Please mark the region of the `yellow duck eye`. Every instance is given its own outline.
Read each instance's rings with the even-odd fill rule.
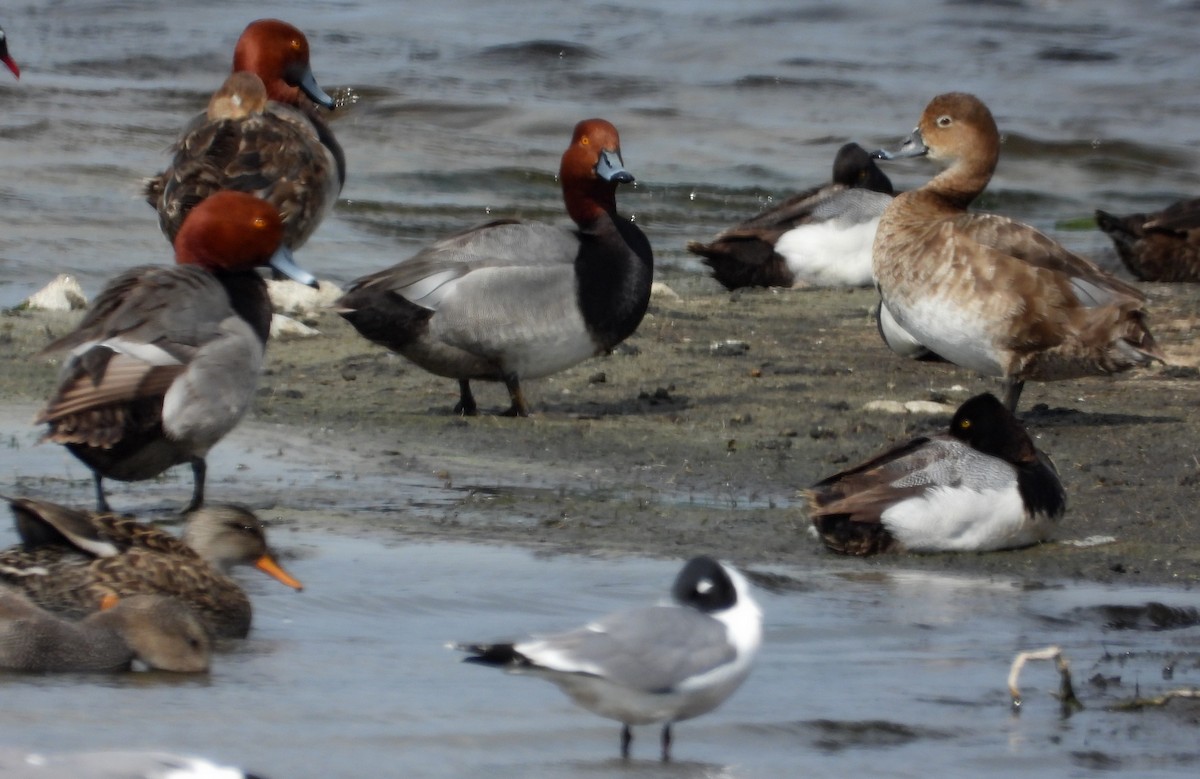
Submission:
[[[267,225],[265,218],[261,217],[256,217],[253,221],[253,226],[258,229],[264,229]]]
[[[972,424],[970,419],[964,419],[960,421],[960,428],[965,430],[970,428]]]
[[[585,146],[590,144],[590,139],[586,136],[585,136],[580,140],[581,144]]]

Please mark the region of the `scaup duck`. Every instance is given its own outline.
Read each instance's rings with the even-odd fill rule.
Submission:
[[[1119,256],[1129,271],[1140,280],[1154,282],[1200,282],[1200,198],[1180,201],[1159,212],[1144,214],[1140,213],[1119,217],[1097,209],[1095,215],[1099,228],[1111,238]]]
[[[20,69],[17,63],[9,54],[7,42],[7,37],[3,29],[0,29],[0,61],[11,71],[15,78],[19,80],[20,76]]]
[[[267,544],[262,523],[249,509],[235,505],[209,505],[187,515],[182,538],[126,515],[88,512],[29,498],[4,498],[11,506],[22,543],[0,552],[0,582],[25,594],[42,607],[70,617],[82,617],[99,609],[108,595],[124,599],[134,595],[147,594],[171,596],[190,606],[217,637],[246,637],[252,621],[251,603],[242,588],[228,575],[231,567],[248,564],[297,590],[303,586],[280,566]]]
[[[1006,380],[1006,406],[1015,411],[1025,380],[1049,381],[1115,373],[1163,359],[1146,324],[1145,298],[1136,288],[1113,277],[1029,226],[998,215],[967,212],[967,207],[987,186],[999,158],[999,133],[991,113],[981,100],[966,93],[947,93],[934,98],[927,106],[916,129],[898,152],[876,152],[884,159],[925,156],[948,164],[946,169],[918,189],[898,195],[884,212],[875,239],[873,267],[883,302],[900,327],[924,347],[955,364]]]
[[[164,596],[142,595],[116,600],[115,604],[75,622],[48,613],[17,592],[0,590],[0,668],[26,672],[109,672],[129,670],[135,659],[156,670],[199,674],[208,670],[211,656],[211,640],[207,631],[196,615],[180,602]]]
[[[102,480],[106,477],[128,482],[152,478],[176,464],[191,463],[195,481],[189,511],[203,504],[207,451],[235,426],[251,404],[257,385],[272,314],[265,283],[254,268],[268,265],[302,283],[316,285],[315,279],[293,263],[289,249],[281,244],[284,226],[274,206],[249,194],[228,191],[212,195],[192,210],[175,240],[176,266],[138,266],[119,275],[100,293],[76,330],[48,345],[42,353],[68,352],[53,396],[34,421],[50,425],[43,439],[63,444],[94,472],[98,509],[108,511]]]
[[[158,211],[161,229],[172,242],[191,207],[218,190],[234,190],[253,193],[276,206],[285,222],[285,244],[292,249],[302,247],[334,204],[345,180],[345,158],[340,146],[314,103],[331,110],[335,101],[318,87],[309,63],[309,45],[303,33],[292,25],[273,19],[262,19],[248,25],[235,47],[232,75],[214,95],[206,112],[190,121],[173,147],[170,167],[146,182],[146,201]]]
[[[805,492],[813,525],[827,548],[840,554],[867,555],[883,552],[989,551],[1027,546],[1045,540],[1066,507],[1066,496],[1052,461],[1035,446],[1022,425],[991,393],[972,397],[956,410],[946,434],[918,437],[857,466],[824,479]]]
[[[848,143],[839,150],[834,161],[832,181],[805,191],[756,216],[722,232],[709,243],[688,242],[688,251],[702,257],[715,279],[730,290],[750,286],[863,286],[871,284],[871,250],[879,218],[895,193],[889,178],[877,167],[869,153],[856,143]]]
[[[468,382],[473,379],[504,381],[512,401],[507,415],[527,416],[529,412],[520,381],[547,376],[612,349],[636,330],[648,307],[653,271],[651,245],[637,226],[616,214],[616,185],[635,181],[623,166],[617,129],[604,119],[579,121],[562,159],[559,175],[566,207],[577,229],[513,220],[494,221],[443,239],[396,266],[355,280],[335,307],[363,336],[402,355],[431,373],[459,380],[460,398],[454,412],[473,416],[478,410]]]
[[[578,705],[594,713],[622,723],[621,756],[628,760],[632,737],[631,726],[662,723],[661,758],[669,761],[673,723],[706,714],[724,702],[747,678],[762,640],[762,613],[741,573],[705,555],[690,560],[677,575],[671,591],[674,603],[615,613],[595,620],[577,630],[513,643],[455,645],[470,655],[464,662],[499,667],[511,673],[538,676],[556,684]]]

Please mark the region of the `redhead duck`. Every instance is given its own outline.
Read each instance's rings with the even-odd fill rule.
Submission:
[[[863,148],[850,142],[839,149],[834,162],[832,181],[801,193],[768,210],[718,234],[711,243],[689,242],[686,247],[712,269],[712,276],[729,290],[750,286],[863,286],[871,284],[871,248],[879,218],[894,192],[890,181]]]
[[[310,68],[308,42],[300,30],[280,20],[266,19],[250,23],[234,48],[233,74],[213,96],[207,110],[189,122],[173,147],[171,166],[148,181],[145,190],[147,202],[158,211],[160,225],[169,240],[173,240],[189,210],[213,192],[228,189],[252,193],[275,205],[284,219],[286,246],[295,250],[305,243],[335,202],[345,179],[344,153],[312,102],[332,110],[335,101],[319,88]]]
[[[175,672],[198,673],[208,671],[211,655],[211,640],[203,624],[185,605],[168,597],[147,595],[115,600],[115,604],[76,623],[48,613],[16,592],[0,590],[0,669],[30,672],[107,672],[129,670],[133,661],[138,660],[151,668]]]
[[[272,314],[265,283],[254,268],[268,265],[300,282],[315,285],[315,279],[292,262],[290,251],[281,244],[284,225],[272,205],[244,192],[220,192],[193,208],[175,240],[176,267],[138,266],[119,275],[100,293],[76,330],[50,344],[42,353],[68,351],[54,395],[35,420],[50,425],[43,439],[61,443],[94,471],[98,509],[109,510],[101,479],[107,477],[129,482],[151,478],[176,464],[191,463],[195,478],[190,510],[203,504],[206,452],[236,425],[253,400]]]
[[[670,760],[671,724],[707,713],[725,701],[747,679],[762,639],[762,612],[752,597],[748,583],[739,572],[705,555],[691,559],[676,577],[671,593],[674,603],[624,611],[602,617],[577,630],[506,644],[461,644],[454,647],[469,654],[465,662],[503,668],[512,673],[539,676],[555,684],[584,709],[622,723],[621,756],[628,760],[632,725],[662,723],[661,760]]]
[[[13,74],[15,78],[19,80],[20,76],[20,68],[13,58],[9,54],[6,35],[3,29],[0,29],[0,60]]]
[[[805,491],[812,523],[828,549],[841,554],[866,555],[888,551],[989,551],[1030,545],[1047,539],[1054,521],[1064,514],[1067,498],[1050,457],[1037,449],[1019,421],[990,393],[968,399],[955,413],[947,433],[912,440],[855,467],[835,474]]]
[[[234,565],[251,565],[297,591],[303,586],[277,563],[266,542],[263,525],[249,509],[235,505],[209,505],[187,515],[182,539],[152,525],[139,522],[130,516],[88,512],[30,498],[5,498],[10,504],[23,543],[0,552],[0,582],[27,595],[43,608],[72,617],[81,617],[99,609],[108,595],[123,599],[140,594],[168,595],[185,603],[199,615],[215,636],[241,638],[249,632],[252,606],[243,589],[227,574]]]
[[[611,349],[635,331],[648,308],[654,263],[649,242],[639,228],[616,213],[616,184],[635,181],[623,167],[616,127],[600,118],[577,123],[570,145],[563,155],[559,175],[567,210],[577,229],[511,220],[493,221],[441,240],[396,266],[356,280],[336,305],[340,313],[365,337],[403,355],[431,373],[460,380],[460,400],[454,412],[473,416],[478,410],[468,382],[473,379],[504,381],[512,400],[508,415],[528,416],[520,381],[550,375]]]
[[[873,268],[884,304],[899,326],[925,347],[954,364],[1006,379],[1006,405],[1015,411],[1025,380],[1047,381],[1115,373],[1163,358],[1147,326],[1144,295],[1028,226],[1002,216],[967,212],[967,207],[987,186],[999,157],[999,133],[989,109],[976,97],[963,93],[947,93],[934,98],[926,108],[915,131],[898,152],[877,152],[884,160],[926,155],[949,166],[920,188],[897,196],[884,212],[875,239]]]
[[[1129,271],[1140,280],[1156,282],[1200,282],[1200,198],[1178,202],[1159,212],[1148,214],[1137,214],[1121,217],[1097,210],[1095,214],[1099,228],[1111,238],[1121,259]]]

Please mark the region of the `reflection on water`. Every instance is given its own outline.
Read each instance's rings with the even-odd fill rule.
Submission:
[[[352,775],[478,777],[501,775],[532,777],[643,775],[652,776],[1062,776],[1074,767],[1115,766],[1133,774],[1190,775],[1200,755],[1186,708],[1119,714],[1103,708],[1117,700],[1196,684],[1200,654],[1195,628],[1176,632],[1110,631],[1099,620],[1079,619],[1079,604],[1157,601],[1183,607],[1182,593],[1147,589],[1116,592],[1093,586],[1026,590],[1011,582],[899,572],[869,576],[774,569],[796,586],[755,594],[766,612],[765,639],[758,666],[742,689],[718,711],[676,727],[676,764],[657,764],[656,728],[636,729],[632,768],[616,760],[618,726],[578,710],[550,684],[465,665],[443,645],[451,640],[505,638],[571,626],[589,616],[661,598],[676,572],[677,562],[536,555],[513,549],[455,544],[416,544],[382,533],[371,539],[278,526],[273,537],[308,588],[298,595],[250,573],[241,575],[256,604],[256,625],[248,641],[225,644],[208,679],[178,679],[160,673],[113,677],[4,677],[3,744],[50,750],[153,746],[197,752],[254,767],[270,776],[301,778]],[[1058,717],[1056,676],[1049,664],[1028,666],[1021,682],[1026,702],[1019,718],[1010,712],[1004,680],[1014,652],[1054,642],[1062,645],[1073,665],[1085,710],[1066,721]],[[1168,661],[1174,678],[1162,679]]]
[[[55,750],[156,746],[198,752],[282,777],[366,776],[527,777],[638,775],[675,777],[886,776],[1055,776],[1112,768],[1130,775],[1193,775],[1200,753],[1187,701],[1137,714],[1107,712],[1107,703],[1198,683],[1198,627],[1173,629],[1195,604],[1176,591],[1075,586],[1025,589],[1012,582],[893,572],[774,570],[763,595],[767,636],[757,670],[726,706],[678,728],[675,765],[653,762],[653,730],[639,733],[633,767],[617,762],[617,727],[576,709],[550,685],[461,666],[444,642],[562,628],[584,617],[660,597],[675,573],[675,561],[534,556],[524,551],[462,545],[417,545],[382,530],[365,536],[299,526],[276,528],[274,539],[308,589],[300,595],[245,574],[257,610],[251,639],[224,647],[210,677],[4,677],[0,744]],[[343,281],[394,262],[435,237],[497,215],[556,219],[561,209],[554,171],[574,121],[602,114],[621,127],[625,162],[639,179],[619,200],[647,231],[665,275],[699,293],[716,293],[682,247],[827,176],[833,152],[848,138],[873,146],[893,143],[912,127],[929,96],[948,89],[974,90],[993,107],[1005,137],[1002,162],[982,206],[1034,222],[1076,249],[1111,262],[1107,240],[1096,231],[1055,228],[1098,207],[1125,213],[1197,194],[1200,106],[1195,95],[1197,6],[1187,3],[911,2],[882,13],[873,0],[798,5],[765,0],[544,3],[266,0],[252,14],[288,17],[310,33],[315,74],[327,86],[353,85],[363,99],[334,124],[350,163],[342,201],[299,258],[323,277]],[[153,213],[137,196],[141,178],[160,169],[178,129],[222,80],[233,41],[249,18],[244,3],[105,3],[67,0],[10,8],[1,20],[23,73],[20,83],[0,76],[0,305],[12,305],[60,270],[78,275],[89,293],[127,265],[170,257]],[[427,478],[383,485],[381,465],[346,456],[335,473],[264,427],[242,428],[214,454],[246,464],[222,487],[271,500],[300,484],[323,496],[310,507],[432,512],[464,500],[464,492]],[[87,471],[58,447],[32,447],[31,409],[18,409],[0,456],[4,489],[60,490],[85,504],[91,491]],[[1016,650],[1059,643],[1071,658],[1084,711],[1064,721],[1049,694],[1058,684],[1050,665],[1025,669],[1023,714],[1010,712],[1004,678]],[[122,507],[174,506],[188,488],[186,474],[113,495]],[[930,169],[916,162],[888,171],[903,189],[919,184]],[[717,494],[654,497],[720,505]],[[0,544],[13,534],[0,520]]]

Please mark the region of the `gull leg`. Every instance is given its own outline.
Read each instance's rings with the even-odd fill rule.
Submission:
[[[661,758],[662,762],[670,762],[670,752],[672,741],[672,734],[671,725],[669,722],[663,726],[661,738]]]
[[[620,741],[621,747],[621,756],[623,760],[628,760],[630,753],[630,747],[632,740],[632,734],[629,726],[626,723],[622,728]]]

